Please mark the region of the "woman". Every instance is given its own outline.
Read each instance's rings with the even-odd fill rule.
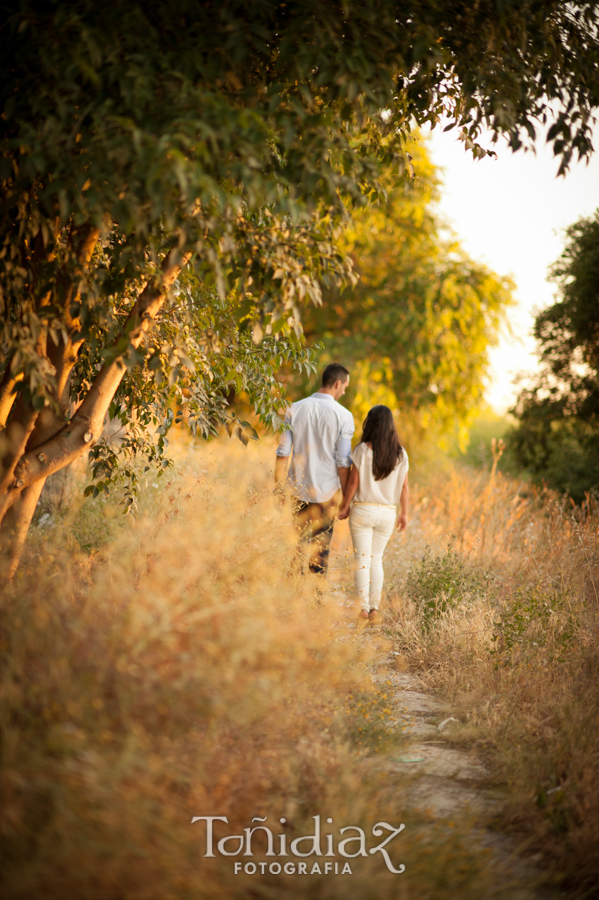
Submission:
[[[377,404],[369,412],[364,423],[361,441],[352,453],[353,463],[338,516],[341,520],[349,517],[356,566],[355,573],[355,588],[361,603],[360,619],[374,621],[378,619],[384,576],[382,561],[383,552],[395,526],[396,506],[401,505],[396,529],[400,532],[407,528],[409,495],[408,478],[408,455],[399,440],[390,408]],[[350,513],[350,504],[355,496],[355,500]]]

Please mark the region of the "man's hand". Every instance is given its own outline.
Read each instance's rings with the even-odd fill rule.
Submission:
[[[400,532],[404,531],[407,527],[408,523],[408,518],[406,514],[401,514],[398,518],[397,527],[397,531]]]
[[[337,517],[339,519],[345,519],[349,517],[350,508],[349,504],[342,504],[338,512]]]

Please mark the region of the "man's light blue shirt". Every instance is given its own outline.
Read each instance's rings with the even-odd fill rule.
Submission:
[[[306,502],[324,502],[332,498],[340,486],[337,468],[349,468],[351,464],[351,441],[355,428],[352,414],[329,394],[316,393],[293,404],[286,412],[285,421],[288,426],[281,436],[276,456],[285,457],[292,456],[288,477],[292,492],[300,500]]]

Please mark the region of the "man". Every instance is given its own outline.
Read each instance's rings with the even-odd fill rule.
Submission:
[[[349,371],[337,362],[327,366],[322,375],[322,386],[318,392],[293,404],[284,416],[287,427],[280,438],[275,467],[275,491],[283,493],[290,458],[288,481],[293,498],[294,519],[302,540],[310,545],[310,571],[326,575],[331,537],[341,494],[346,485],[351,465],[351,441],[355,428],[352,414],[338,402],[349,385]]]

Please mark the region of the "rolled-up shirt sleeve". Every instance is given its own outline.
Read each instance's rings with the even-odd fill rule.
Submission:
[[[348,468],[352,466],[351,451],[351,439],[342,435],[339,439],[337,444],[335,457],[337,468]]]
[[[287,426],[281,435],[277,449],[276,454],[279,457],[288,457],[292,454],[293,438],[293,433],[291,425],[291,412],[289,408],[285,415],[285,422]]]
[[[355,428],[352,418],[343,427],[338,438],[335,451],[335,459],[337,468],[350,468],[352,464],[351,451],[351,442]]]

